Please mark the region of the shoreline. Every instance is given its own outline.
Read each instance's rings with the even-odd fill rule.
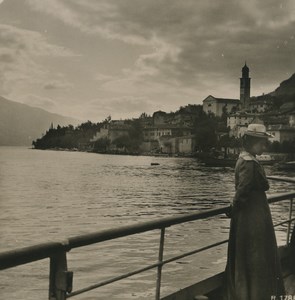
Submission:
[[[209,157],[209,153],[193,153],[189,154],[177,153],[173,154],[165,153],[151,153],[145,152],[141,153],[137,152],[131,152],[111,151],[99,152],[87,149],[84,150],[76,148],[71,149],[69,148],[59,148],[57,147],[53,148],[49,148],[43,149],[31,147],[27,149],[39,150],[60,151],[65,152],[63,151],[70,152],[82,152],[98,154],[115,155],[141,156],[161,157],[180,158],[191,158],[200,159],[200,161],[202,161],[202,157],[207,156],[205,157]],[[278,163],[283,163],[289,161],[295,160],[294,154],[290,153],[283,153],[265,152],[264,154],[269,156]]]

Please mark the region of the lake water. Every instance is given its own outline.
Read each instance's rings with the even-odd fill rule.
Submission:
[[[50,241],[60,241],[70,237],[125,225],[135,224],[163,217],[180,215],[228,205],[234,193],[234,176],[232,168],[208,168],[200,165],[195,159],[136,156],[121,156],[74,152],[63,152],[35,150],[18,147],[0,147],[0,252]],[[84,287],[123,273],[134,270],[155,262],[158,254],[159,231],[146,233],[73,250],[68,253],[68,269],[74,272],[74,290]],[[188,251],[228,238],[229,219],[224,216],[174,226],[166,230],[164,259],[180,254],[183,250]],[[161,294],[165,295],[224,269],[226,258],[226,245],[166,265],[163,269],[163,282]],[[0,272],[0,299],[48,299],[48,259]],[[150,271],[113,284],[73,298],[75,299],[154,299],[156,271]],[[274,221],[278,222],[287,217],[288,203],[271,205]],[[272,182],[270,193],[290,191],[291,184]],[[279,244],[284,243],[284,228],[276,233]],[[269,175],[276,172],[270,167],[265,169]]]

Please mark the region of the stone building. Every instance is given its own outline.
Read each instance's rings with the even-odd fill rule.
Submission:
[[[223,113],[227,113],[227,114],[231,113],[235,110],[245,110],[249,109],[250,99],[251,79],[249,76],[249,69],[246,63],[242,69],[242,76],[240,79],[240,99],[221,98],[217,98],[210,95],[203,100],[203,111],[208,114],[213,114],[220,117]]]
[[[227,127],[230,129],[229,134],[230,136],[239,137],[243,136],[244,133],[250,123],[252,123],[257,114],[253,114],[242,111],[240,111],[233,114],[228,115],[227,120]]]
[[[269,139],[272,142],[276,141],[282,143],[282,142],[295,140],[295,127],[292,127],[284,125],[270,125],[267,127],[267,131],[273,135],[273,137]]]
[[[195,141],[194,136],[191,135],[191,128],[187,126],[183,126],[171,124],[162,124],[160,125],[148,126],[143,129],[144,140],[141,146],[141,150],[144,152],[153,152],[171,154],[175,154],[179,153],[186,154],[191,154],[194,150]]]
[[[295,113],[292,111],[289,115],[288,120],[288,124],[272,124],[268,125],[267,130],[267,131],[273,135],[273,138],[270,138],[271,143],[272,142],[276,141],[281,143],[285,141],[294,141],[295,139]]]
[[[217,98],[211,95],[210,95],[203,100],[203,111],[207,114],[213,114],[220,117],[225,113],[229,113],[234,109],[235,109],[239,106],[240,102],[241,101],[237,99],[221,98]]]
[[[114,120],[109,123],[103,125],[100,129],[93,137],[90,141],[91,143],[98,141],[98,140],[103,138],[107,138],[110,142],[111,143],[118,138],[124,136],[128,136],[128,132],[130,128],[130,125],[125,123],[125,121],[121,120],[115,121],[117,120]]]

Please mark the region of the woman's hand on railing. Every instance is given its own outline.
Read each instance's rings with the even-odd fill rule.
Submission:
[[[228,211],[225,213],[228,218],[232,218],[232,214],[233,208],[232,203],[229,207]]]

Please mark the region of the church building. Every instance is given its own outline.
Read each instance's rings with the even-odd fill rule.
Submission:
[[[256,118],[256,114],[248,112],[249,109],[250,99],[251,78],[249,76],[249,69],[246,63],[242,69],[242,76],[240,79],[240,100],[239,111],[228,115],[227,120],[227,125],[230,129],[230,136],[241,137],[244,133],[248,125]]]
[[[236,99],[222,98],[217,98],[211,95],[210,95],[203,100],[203,111],[207,114],[212,114],[216,116],[221,117],[223,113],[229,113],[235,108],[239,106],[240,100]]]
[[[249,69],[245,61],[245,64],[243,68],[242,69],[242,76],[240,79],[240,99],[241,109],[244,110],[248,108],[250,97],[250,89],[251,79],[249,76]]]
[[[208,114],[213,114],[220,117],[224,113],[230,113],[234,110],[246,110],[249,104],[250,96],[250,87],[251,79],[249,76],[249,69],[246,63],[242,69],[242,76],[240,79],[240,99],[218,98],[214,97],[210,95],[203,100],[203,111]]]

